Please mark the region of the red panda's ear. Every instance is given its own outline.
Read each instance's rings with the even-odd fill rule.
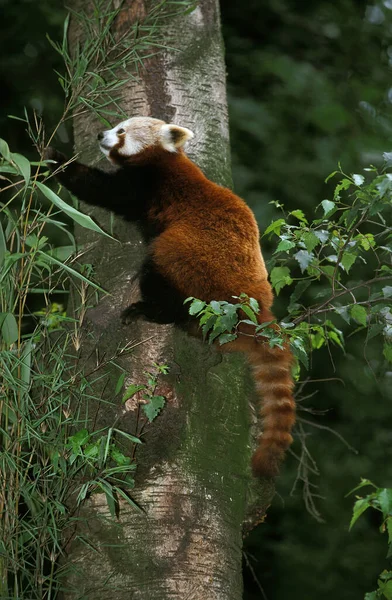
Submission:
[[[184,127],[182,127],[172,124],[164,124],[160,130],[160,135],[161,141],[163,148],[171,152],[175,152],[176,150],[184,145],[186,141],[194,137],[194,135],[192,131]]]

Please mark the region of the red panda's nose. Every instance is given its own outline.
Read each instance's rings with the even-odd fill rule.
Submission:
[[[97,136],[97,138],[100,142],[103,138],[104,136],[104,133],[103,132],[99,132]]]

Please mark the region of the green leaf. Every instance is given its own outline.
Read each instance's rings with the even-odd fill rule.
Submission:
[[[152,422],[158,415],[165,404],[165,398],[162,396],[152,396],[149,403],[141,406],[149,422]]]
[[[221,307],[221,303],[213,300],[213,301],[210,302],[210,305],[212,309],[215,313],[221,314],[222,310]]]
[[[124,371],[119,377],[119,378],[116,385],[115,391],[115,395],[117,395],[121,390],[123,386],[126,374]]]
[[[355,185],[360,186],[364,183],[365,179],[363,175],[359,174],[353,174],[353,178]]]
[[[222,345],[232,341],[236,339],[238,335],[234,334],[226,333],[228,334],[223,334],[219,336],[218,340],[220,345]]]
[[[113,427],[113,431],[114,431],[120,435],[121,435],[130,441],[134,443],[142,444],[140,443],[142,443],[140,439],[124,431],[114,428]]]
[[[126,401],[132,397],[138,392],[142,390],[146,389],[146,386],[142,384],[131,384],[126,390],[122,398],[122,403],[126,402]]]
[[[384,324],[380,323],[376,323],[370,327],[368,331],[367,340],[370,340],[381,333],[382,332],[384,328]]]
[[[113,519],[114,518],[116,517],[116,501],[112,491],[111,486],[107,485],[108,486],[103,486],[103,482],[101,482],[101,488],[105,494],[108,508]]]
[[[271,223],[267,228],[264,233],[264,235],[266,235],[270,233],[273,233],[280,236],[281,228],[286,223],[284,219],[282,218]]]
[[[372,592],[368,593],[365,594],[364,600],[377,600],[379,597],[376,590]]]
[[[288,267],[274,267],[271,272],[270,276],[272,284],[276,292],[278,296],[280,291],[284,286],[291,284],[293,280],[290,276],[290,271]]]
[[[335,203],[326,199],[321,202],[324,212],[324,217],[328,215],[334,211],[336,206]]]
[[[312,232],[307,232],[302,236],[302,240],[304,243],[308,252],[311,253],[316,246],[320,243],[320,241],[319,237]]]
[[[132,462],[130,457],[123,454],[118,447],[114,444],[112,444],[110,448],[110,455],[117,464],[117,465],[122,466],[128,465]]]
[[[243,311],[254,324],[256,324],[258,323],[257,318],[253,311],[250,307],[246,305],[242,305],[241,307]]]
[[[11,157],[11,155],[8,144],[4,140],[0,138],[0,154],[8,161],[10,161]]]
[[[380,579],[379,578],[378,583],[380,590],[385,598],[388,600],[392,600],[392,579],[389,579],[389,580],[385,582]]]
[[[81,280],[85,283],[102,292],[106,293],[104,289],[90,280],[85,277],[80,273],[70,267],[66,264],[45,253],[46,252],[39,251],[38,254],[44,257],[47,262],[55,264],[59,266],[63,269],[68,272],[73,276]],[[36,265],[39,263],[36,261]],[[43,263],[44,266],[48,267]]]
[[[302,340],[301,340],[297,338],[292,340],[290,345],[293,353],[305,367],[307,369],[309,369],[309,361],[308,356],[304,348]]]
[[[323,244],[328,240],[329,236],[329,234],[327,230],[317,230],[319,231],[315,231],[314,234],[320,241]]]
[[[90,436],[87,429],[80,430],[72,436],[69,437],[67,446],[71,448],[74,454],[81,454],[81,446],[87,443]]]
[[[295,243],[289,240],[282,240],[279,244],[277,248],[274,253],[275,254],[278,252],[283,252],[281,251],[288,252],[291,248],[295,247]]]
[[[391,363],[392,363],[392,344],[385,341],[383,349],[383,354],[386,359]]]
[[[312,281],[308,280],[303,280],[298,283],[297,284],[293,292],[290,297],[290,301],[289,310],[291,311],[294,305],[297,301],[301,299],[302,295],[310,285]]]
[[[189,308],[189,314],[193,316],[198,314],[206,305],[206,303],[202,301],[194,298]]]
[[[386,527],[388,534],[388,543],[391,544],[392,544],[392,517],[389,517],[386,522]]]
[[[2,226],[0,221],[0,271],[3,264],[4,264],[6,251],[7,251],[5,238]]]
[[[341,306],[339,307],[335,307],[334,309],[337,314],[347,323],[350,324],[350,318],[349,307],[347,306]]]
[[[392,297],[392,286],[386,286],[382,288],[383,293],[384,297]]]
[[[65,202],[48,187],[40,182],[36,182],[38,189],[54,204],[78,224],[87,229],[92,230],[112,239],[114,239],[113,237],[106,233],[87,215],[80,212]]]
[[[249,302],[250,306],[255,313],[259,313],[259,305],[258,301],[254,298],[250,297],[252,298],[249,298]]]
[[[355,304],[350,308],[350,313],[352,317],[356,322],[365,327],[367,323],[367,313],[365,308],[364,307],[357,304]]]
[[[31,376],[31,361],[32,345],[33,339],[31,338],[25,342],[22,353],[21,358],[21,368],[20,373],[21,379],[25,385],[25,389],[27,390],[30,384]]]
[[[369,501],[367,496],[367,498],[362,498],[356,501],[353,508],[353,514],[352,518],[350,522],[349,529],[350,530],[358,519],[371,505]]]
[[[15,318],[12,313],[0,313],[0,327],[1,335],[6,345],[10,346],[12,344],[18,340],[18,326]]]
[[[334,193],[334,197],[335,199],[339,199],[340,197],[340,191],[349,189],[352,184],[351,180],[344,178],[336,187]]]
[[[298,210],[298,209],[291,212],[289,214],[295,217],[300,221],[306,224],[308,223],[307,219],[306,219],[304,214],[302,210]]]
[[[392,516],[392,488],[384,488],[378,493],[377,498],[379,502],[381,510],[382,510],[384,519],[388,517]]]
[[[346,272],[348,273],[350,269],[355,262],[357,258],[357,255],[348,252],[344,252],[340,263],[343,267]]]
[[[30,180],[31,170],[30,162],[27,158],[20,154],[12,153],[11,158],[12,162],[16,165],[19,171],[22,175],[24,179],[27,187]]]
[[[314,255],[306,250],[301,250],[294,254],[294,258],[296,259],[300,266],[302,272],[306,271],[305,270],[309,265],[314,257]]]
[[[341,339],[337,333],[335,332],[337,331],[328,331],[328,338],[339,346],[343,349],[344,349],[344,347]]]

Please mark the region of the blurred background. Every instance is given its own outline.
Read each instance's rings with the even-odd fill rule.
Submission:
[[[279,214],[272,200],[284,204],[288,210],[301,209],[312,219],[317,205],[332,194],[334,183],[323,183],[340,162],[345,173],[357,172],[370,164],[382,166],[382,152],[392,150],[392,0],[370,3],[363,0],[263,0],[246,0],[239,5],[237,0],[223,0],[221,6],[226,53],[234,183],[237,193],[245,198],[255,212],[262,230]],[[244,555],[245,599],[302,600],[359,599],[376,587],[376,579],[386,562],[386,540],[379,534],[377,513],[369,512],[348,532],[354,497],[344,497],[364,476],[382,487],[392,487],[392,372],[386,373],[379,340],[366,346],[360,336],[347,339],[347,352],[336,351],[332,362],[327,350],[318,352],[312,359],[311,379],[302,390],[302,409],[323,414],[302,413],[316,425],[308,426],[306,443],[316,465],[305,481],[297,478],[298,461],[294,455],[288,457],[277,484],[277,493],[265,523],[254,530],[245,541]],[[42,113],[48,131],[57,122],[63,107],[63,95],[54,70],[63,70],[61,58],[51,47],[45,34],[56,40],[61,38],[66,9],[50,0],[0,0],[1,21],[0,54],[0,136],[8,141],[12,151],[37,159],[22,122],[7,116],[23,116],[24,107]],[[70,152],[72,148],[72,131],[61,126],[55,145]],[[282,291],[275,308],[282,318],[287,300]],[[309,512],[303,495],[309,500],[309,491],[318,496]],[[273,252],[273,241],[265,240],[263,247],[267,257]],[[299,454],[299,443],[292,448]]]

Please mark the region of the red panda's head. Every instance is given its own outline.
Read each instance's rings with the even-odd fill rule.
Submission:
[[[98,138],[101,150],[110,161],[117,164],[140,162],[158,152],[164,152],[175,153],[184,146],[185,142],[193,137],[193,132],[189,129],[172,124],[168,124],[160,120],[148,117],[134,117],[120,123],[112,129],[104,131],[98,134]]]

